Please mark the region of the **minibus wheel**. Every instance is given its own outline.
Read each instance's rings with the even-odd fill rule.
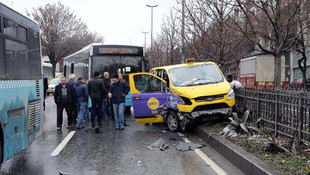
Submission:
[[[170,111],[167,116],[167,125],[170,130],[174,132],[179,130],[180,126],[180,125],[178,117],[175,112],[171,111]]]

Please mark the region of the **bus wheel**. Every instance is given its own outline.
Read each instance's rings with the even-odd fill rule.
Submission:
[[[170,130],[174,132],[178,131],[180,126],[179,122],[178,117],[175,113],[175,112],[170,111],[167,116],[167,125]]]

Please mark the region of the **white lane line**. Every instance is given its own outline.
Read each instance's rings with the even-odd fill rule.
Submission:
[[[229,175],[220,167],[212,160],[204,153],[198,148],[197,147],[194,151],[209,165],[210,165],[210,166],[217,174],[222,175]],[[178,132],[177,134],[182,137],[184,137],[183,140],[187,143],[188,143],[192,142],[187,138],[186,137],[185,138],[183,134]]]
[[[62,150],[70,140],[76,132],[77,131],[71,131],[66,137],[58,146],[53,152],[51,155],[52,156],[57,156]]]

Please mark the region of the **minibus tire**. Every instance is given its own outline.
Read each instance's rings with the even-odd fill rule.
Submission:
[[[174,132],[179,131],[180,127],[180,122],[176,113],[172,111],[170,111],[167,116],[166,121],[167,119],[167,125],[170,130],[170,131]]]

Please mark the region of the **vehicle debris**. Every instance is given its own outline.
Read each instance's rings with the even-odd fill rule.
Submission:
[[[157,148],[162,151],[163,151],[169,147],[169,145],[168,144],[164,144],[164,142],[162,138],[161,138],[149,146],[147,148],[152,151],[156,150],[153,148]]]
[[[180,152],[189,151],[193,151],[197,148],[201,148],[207,145],[203,144],[199,144],[191,142],[179,142],[179,143],[176,148],[177,151],[182,151]]]

